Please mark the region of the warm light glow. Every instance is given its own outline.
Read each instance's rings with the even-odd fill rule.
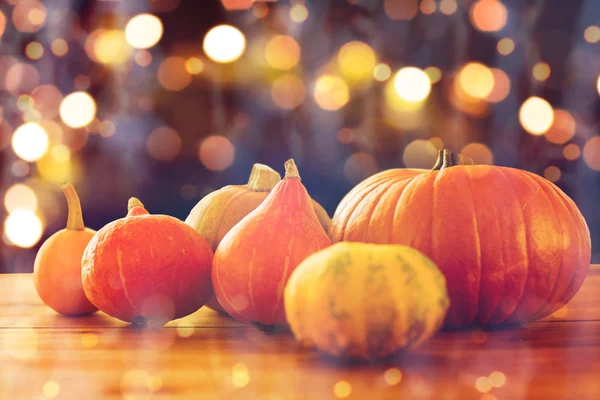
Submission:
[[[551,105],[545,100],[539,97],[534,96],[527,99],[522,105],[519,111],[519,119],[522,126],[526,131],[534,135],[542,135],[551,127],[554,120],[554,111]]]
[[[87,349],[93,348],[98,344],[99,340],[98,336],[96,333],[90,332],[84,332],[81,336],[81,341],[82,347],[83,347]]]
[[[584,34],[584,38],[587,42],[592,43],[596,43],[600,41],[600,27],[593,25],[585,29]]]
[[[397,368],[390,368],[386,370],[384,374],[384,378],[385,382],[389,385],[396,385],[400,383],[402,379],[403,376],[401,371]]]
[[[470,17],[474,27],[481,31],[491,32],[498,31],[506,25],[507,19],[507,10],[500,0],[477,0],[472,6],[470,12]]]
[[[510,38],[503,38],[498,41],[497,46],[497,50],[501,55],[505,55],[505,56],[510,54],[514,51],[515,45],[514,41]]]
[[[37,69],[33,65],[24,63],[16,63],[9,68],[4,78],[4,85],[6,89],[14,95],[30,93],[33,89],[39,85],[40,79],[40,75]]]
[[[363,42],[355,41],[344,44],[340,49],[338,53],[337,58],[340,70],[345,77],[351,80],[359,81],[360,80],[370,79],[372,77],[372,73],[377,61],[375,53],[371,47]]]
[[[87,92],[73,92],[65,97],[60,104],[59,113],[63,122],[70,127],[75,128],[79,128],[84,127],[93,121],[96,115],[96,102]]]
[[[390,19],[395,20],[409,20],[415,17],[418,11],[418,0],[384,0],[384,10]]]
[[[478,63],[469,63],[463,67],[459,73],[458,80],[461,87],[468,95],[477,99],[484,99],[492,92],[494,85],[494,76],[491,70],[485,65]]]
[[[430,67],[425,68],[424,72],[426,73],[430,80],[432,84],[434,84],[440,81],[442,76],[442,72],[439,68],[434,66],[430,66]]]
[[[43,227],[40,219],[33,211],[19,209],[12,213],[10,213],[5,222],[4,227],[4,231],[9,242],[17,247],[26,248],[32,248],[40,239],[43,232]]]
[[[30,42],[25,48],[25,53],[27,57],[28,58],[32,60],[36,60],[40,59],[43,55],[44,53],[44,49],[40,42]]]
[[[431,168],[431,165],[435,164],[437,158],[438,150],[433,143],[427,140],[417,139],[411,142],[405,147],[402,158],[405,168]]]
[[[6,24],[6,18],[4,14],[0,9],[0,40],[5,30]]]
[[[551,72],[550,66],[547,63],[543,62],[539,62],[534,65],[534,66],[532,70],[532,74],[535,79],[539,81],[542,81],[546,80],[550,76]]]
[[[51,50],[56,57],[61,57],[65,56],[68,52],[68,46],[67,42],[63,39],[59,38],[54,40],[51,45]]]
[[[278,35],[273,37],[266,43],[265,50],[265,57],[267,62],[271,67],[284,70],[289,70],[298,64],[300,57],[300,46],[294,38],[284,35]]]
[[[188,73],[194,75],[200,74],[203,70],[204,68],[204,64],[200,58],[195,57],[191,57],[186,60],[185,67]]]
[[[506,378],[505,374],[499,371],[495,371],[490,374],[489,379],[490,383],[492,387],[499,388],[503,387],[506,382]],[[560,174],[560,169],[559,172]]]
[[[313,93],[315,100],[319,106],[325,110],[332,111],[338,110],[348,103],[350,97],[348,86],[341,78],[330,75],[323,75],[317,79],[314,89],[314,93]]]
[[[44,156],[48,149],[49,141],[47,133],[41,125],[31,122],[22,125],[15,130],[12,139],[12,147],[15,154],[25,161],[32,162],[37,160]]]
[[[492,90],[486,98],[487,101],[495,103],[499,102],[503,100],[507,97],[510,92],[511,83],[510,79],[506,73],[500,69],[496,68],[492,68],[491,71],[493,75],[494,79],[494,85]]]
[[[600,74],[597,80],[597,91],[600,96]]]
[[[388,64],[383,63],[377,64],[373,70],[373,77],[378,81],[385,81],[390,78],[391,74],[391,69]]]
[[[31,96],[33,99],[33,106],[40,114],[43,119],[51,120],[58,116],[60,104],[63,98],[63,96],[56,86],[50,85],[40,85],[31,92]]]
[[[181,91],[191,83],[191,76],[186,67],[187,60],[182,57],[171,56],[167,58],[160,64],[157,76],[160,84],[166,89],[172,91]]]
[[[229,25],[220,25],[211,29],[206,35],[204,39],[203,46],[205,52],[208,57],[213,60],[220,63],[229,63],[238,59],[244,52],[246,44],[245,38],[241,31],[234,27]]]
[[[12,12],[12,20],[15,27],[18,31],[26,33],[36,32],[44,25],[46,18],[46,11],[44,6],[40,1],[34,0],[22,0],[17,2]]]
[[[579,158],[581,154],[581,150],[579,146],[576,144],[570,143],[572,144],[567,144],[563,149],[563,156],[568,160],[575,160]]]
[[[427,98],[431,90],[431,82],[427,74],[421,69],[414,67],[405,67],[398,71],[394,79],[394,89],[399,97],[408,102],[420,102]]]
[[[475,386],[476,390],[482,393],[486,393],[490,391],[492,388],[488,377],[482,376],[477,378],[475,382]]]
[[[308,10],[304,4],[298,3],[291,7],[290,12],[290,19],[295,22],[298,23],[304,22],[308,17],[309,13],[308,14]]]
[[[269,7],[265,4],[261,2],[256,2],[252,7],[252,12],[255,17],[259,19],[261,19],[265,17],[269,14]]]
[[[589,139],[588,139],[584,146],[583,153],[583,157],[586,164],[592,169],[596,171],[600,171],[600,136],[595,136]]]
[[[551,142],[557,144],[563,144],[568,142],[575,135],[576,127],[576,122],[573,116],[566,110],[556,109],[554,112],[554,118],[553,123],[550,128],[545,134],[546,139]]]
[[[159,127],[148,136],[147,143],[147,148],[148,152],[154,159],[162,161],[171,161],[178,155],[181,148],[181,138],[175,130],[167,127]]]
[[[548,180],[552,182],[556,182],[560,179],[561,175],[561,171],[558,167],[554,166],[548,166],[544,171],[544,177]]]
[[[131,53],[131,48],[127,42],[124,31],[119,30],[97,30],[88,37],[88,41],[92,42],[88,45],[86,40],[86,49],[89,48],[93,54],[93,58],[94,60],[104,64],[121,64],[128,60]]]
[[[195,330],[194,326],[190,326],[189,322],[178,322],[176,329],[177,335],[181,337],[186,338],[190,337],[194,334]],[[193,190],[193,196],[183,196],[184,192],[183,186],[181,190],[182,197],[190,199],[196,196],[196,190],[194,186],[192,185],[184,185],[185,187],[190,186]]]
[[[36,164],[38,172],[42,178],[48,181],[56,183],[62,183],[66,181],[74,181],[79,178],[75,177],[77,171],[73,167],[73,163],[70,156],[70,150],[68,149],[60,149],[55,153],[56,146],[50,153],[38,160]],[[75,144],[78,146],[83,146],[87,140],[87,136],[83,136],[85,139],[79,143]],[[69,151],[69,156],[67,157],[66,151]]]
[[[419,7],[421,12],[426,15],[428,15],[434,13],[436,9],[436,4],[435,0],[421,0],[420,5]]]
[[[350,396],[352,392],[352,388],[349,382],[345,381],[340,381],[335,384],[333,389],[334,395],[338,398],[346,398]]]
[[[304,84],[301,79],[293,75],[285,75],[276,79],[273,83],[271,89],[271,96],[275,104],[282,109],[294,109],[304,102],[306,95],[306,89]]]
[[[140,49],[147,49],[152,47],[158,43],[162,36],[163,32],[163,26],[161,20],[153,14],[139,14],[129,20],[125,28],[125,36],[127,41],[132,47]]]
[[[18,183],[13,185],[5,192],[4,203],[6,210],[10,213],[14,212],[20,209],[34,212],[37,210],[38,202],[37,198],[33,190],[28,185]]]
[[[456,0],[442,0],[440,4],[440,10],[443,14],[447,15],[451,15],[455,13],[457,9],[457,4]]]
[[[249,9],[252,5],[254,1],[255,0],[221,0],[221,1],[223,5],[226,10],[244,10]]]
[[[233,164],[235,157],[235,148],[231,142],[227,137],[219,135],[213,135],[204,139],[200,145],[199,154],[199,158],[202,164],[208,169],[212,171],[222,171],[228,168]]]
[[[247,386],[250,381],[250,377],[248,369],[245,364],[240,362],[235,364],[232,368],[232,382],[235,387],[240,388]]]
[[[152,60],[152,56],[150,52],[146,50],[141,49],[136,51],[133,57],[135,62],[141,67],[145,67],[151,64]]]
[[[460,154],[473,160],[475,164],[485,164],[492,165],[494,160],[493,154],[490,148],[484,144],[480,143],[469,143],[461,149]]]
[[[42,392],[45,397],[50,399],[54,398],[58,396],[60,392],[60,385],[55,381],[47,381],[43,386]]]

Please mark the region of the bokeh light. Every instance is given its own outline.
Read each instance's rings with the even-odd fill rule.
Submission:
[[[5,30],[6,24],[6,18],[3,12],[0,9],[0,40]]]
[[[140,49],[147,49],[152,47],[160,41],[163,33],[163,26],[161,20],[153,14],[139,14],[130,19],[127,23],[125,29],[125,36],[127,41],[132,47]]]
[[[71,93],[64,98],[60,104],[59,113],[63,122],[70,127],[75,128],[79,128],[84,127],[93,121],[96,115],[97,110],[95,101],[88,93],[79,91]]]
[[[506,382],[506,378],[505,374],[499,371],[494,371],[490,374],[489,379],[490,383],[492,387],[496,388],[500,388],[504,386]]]
[[[186,60],[185,64],[185,68],[188,73],[192,75],[197,75],[201,73],[204,69],[204,64],[202,60],[200,58],[196,57],[191,57]]]
[[[221,2],[226,10],[244,10],[249,9],[252,5],[254,1],[255,0],[221,0]]]
[[[514,51],[515,47],[515,44],[512,38],[503,38],[498,41],[497,46],[497,50],[500,54],[505,56],[510,54]]]
[[[33,65],[22,63],[16,63],[9,68],[5,75],[4,84],[5,88],[14,95],[25,94],[30,93],[33,89],[39,85],[40,79],[40,75],[37,69]]]
[[[546,179],[552,182],[556,182],[560,179],[561,175],[561,171],[558,167],[554,166],[549,166],[544,170],[544,174],[543,174]]]
[[[282,109],[294,109],[304,102],[306,95],[306,89],[304,83],[297,76],[291,75],[285,75],[277,78],[273,83],[271,87],[271,96],[275,104]]]
[[[433,143],[427,140],[417,139],[411,142],[405,147],[402,158],[404,164],[406,168],[415,168],[430,169],[434,165],[437,158],[438,150]]]
[[[461,149],[460,154],[473,160],[475,164],[483,164],[492,165],[494,161],[493,153],[490,148],[486,145],[482,143],[477,143],[473,142],[468,144]]]
[[[427,74],[421,69],[414,67],[406,67],[399,70],[396,74],[394,80],[394,88],[398,96],[402,99],[408,102],[420,102],[427,98],[431,90],[431,82]]]
[[[14,212],[9,214],[4,225],[4,231],[10,244],[23,248],[32,248],[40,239],[43,232],[43,226],[41,220],[33,211],[20,209]]]
[[[584,146],[583,151],[583,158],[586,164],[592,169],[596,171],[600,171],[600,136],[595,136],[589,139],[588,139]]]
[[[191,77],[186,67],[186,60],[182,57],[173,56],[165,59],[159,66],[157,78],[161,85],[166,89],[172,91],[180,91],[187,87],[191,82]]]
[[[113,65],[121,64],[128,60],[131,54],[132,49],[126,40],[124,31],[113,29],[108,30],[102,29],[98,29],[91,33],[86,40],[85,47],[86,52],[91,59],[102,64]]]
[[[60,385],[55,381],[48,381],[43,385],[42,392],[45,397],[50,399],[54,398],[58,396],[60,392]]]
[[[232,382],[235,387],[240,388],[244,387],[248,385],[250,381],[250,377],[248,369],[246,364],[240,362],[235,364],[232,368]]]
[[[436,2],[435,0],[421,0],[419,8],[422,13],[426,15],[429,15],[434,13],[437,7]]]
[[[235,157],[235,148],[231,142],[227,137],[219,135],[213,135],[204,139],[200,145],[199,154],[199,159],[206,168],[212,171],[222,171],[228,168],[233,164]]]
[[[325,110],[330,111],[335,111],[341,108],[348,103],[350,96],[348,86],[343,79],[332,75],[324,75],[319,77],[315,83],[313,95],[318,105]]]
[[[346,381],[340,381],[334,384],[333,391],[334,395],[338,398],[346,398],[350,396],[352,392],[352,388],[350,383]]]
[[[551,69],[549,65],[547,63],[543,62],[539,62],[534,65],[534,66],[532,70],[532,74],[535,79],[539,81],[542,81],[547,80],[551,73]]]
[[[384,0],[384,10],[390,19],[395,20],[409,20],[413,18],[417,15],[419,5],[417,0]]]
[[[73,161],[70,156],[71,152],[69,148],[63,145],[57,145],[36,163],[37,169],[41,177],[46,180],[58,184],[63,183],[66,181],[75,182],[79,180],[81,175],[81,170],[76,168]],[[86,143],[83,141],[81,145],[82,146]],[[87,138],[87,136],[83,136],[83,138]]]
[[[551,105],[546,100],[536,96],[532,96],[525,101],[520,108],[519,113],[519,120],[524,130],[533,135],[541,135],[550,129],[554,120],[554,111]]]
[[[478,377],[475,381],[475,386],[476,390],[482,393],[486,393],[489,392],[492,388],[490,381],[489,383],[489,378],[485,376],[480,376],[482,377]]]
[[[16,155],[25,161],[32,162],[37,160],[44,156],[48,149],[49,142],[47,132],[39,124],[30,122],[22,125],[16,129],[13,135],[12,142],[12,147]]]
[[[7,211],[10,213],[14,212],[20,209],[26,210],[34,212],[37,210],[38,203],[36,194],[30,187],[24,184],[18,183],[13,185],[6,191],[4,199],[4,205]]]
[[[440,5],[440,11],[445,15],[450,15],[454,14],[457,10],[458,6],[456,0],[441,0]]]
[[[430,67],[425,68],[424,72],[426,73],[430,80],[432,84],[434,84],[440,81],[442,77],[442,73],[440,69],[439,68],[434,66],[430,66]]]
[[[20,0],[15,6],[12,13],[12,20],[15,27],[19,32],[30,33],[38,31],[44,24],[46,19],[46,10],[42,3],[36,0]]]
[[[63,39],[60,38],[53,40],[51,44],[51,50],[56,57],[61,57],[65,56],[68,52],[69,46],[68,48],[68,43]]]
[[[396,368],[388,368],[384,373],[384,379],[387,384],[391,386],[399,384],[402,380],[403,375],[400,369]]]
[[[136,63],[137,64],[142,67],[145,67],[151,64],[152,60],[152,56],[150,52],[146,50],[142,49],[135,51],[133,58]]]
[[[508,76],[503,70],[496,68],[492,68],[491,71],[493,75],[494,81],[493,89],[492,90],[485,99],[490,102],[495,103],[500,102],[506,98],[510,92],[511,84],[510,78]]]
[[[597,91],[600,96],[600,74],[597,79],[597,85],[596,83],[597,89]]]
[[[384,63],[379,63],[381,64],[377,64],[373,70],[373,77],[378,81],[385,81],[390,78],[392,72],[390,67],[389,65]]]
[[[296,23],[300,23],[304,22],[308,18],[309,14],[308,10],[305,5],[301,3],[296,3],[298,4],[293,5],[290,10],[290,19]]]
[[[473,26],[480,31],[489,32],[493,32],[501,30],[506,25],[507,19],[507,8],[498,0],[479,0],[472,4],[470,11],[470,16]]]
[[[596,43],[600,41],[600,27],[593,25],[588,27],[587,27],[584,32],[584,38],[587,42],[592,43]]]
[[[220,25],[211,29],[206,35],[203,42],[203,47],[204,51],[209,58],[219,63],[229,63],[234,61],[241,57],[246,47],[246,41],[244,36],[240,30],[230,25]]]
[[[181,139],[179,135],[175,130],[168,127],[159,127],[152,132],[148,137],[146,145],[149,154],[155,159],[161,161],[169,161],[174,159],[178,155],[181,148]]]
[[[349,80],[358,81],[372,78],[372,73],[377,61],[375,53],[371,47],[365,43],[357,41],[353,41],[345,44],[340,48],[337,57],[339,68],[342,74]]]
[[[25,48],[25,54],[28,58],[32,60],[36,60],[40,59],[43,55],[44,53],[44,49],[41,43],[35,41],[27,44]]]
[[[50,85],[41,85],[34,89],[31,93],[35,109],[38,111],[43,119],[51,120],[58,116],[60,105],[63,99],[63,95],[56,86]]]
[[[557,144],[563,144],[568,142],[575,134],[576,126],[576,122],[573,116],[566,110],[560,109],[556,109],[554,112],[554,119],[552,124],[548,131],[545,134],[546,139],[551,142]]]
[[[265,50],[265,58],[267,62],[271,67],[283,70],[288,70],[297,65],[300,59],[300,55],[301,51],[298,42],[292,37],[285,35],[278,35],[273,37],[266,43]]]
[[[494,76],[491,70],[486,66],[482,64],[473,62],[465,65],[459,73],[458,78],[461,88],[470,96],[479,99],[485,99],[492,91],[494,87]]]
[[[568,160],[575,160],[579,158],[581,154],[581,150],[579,146],[577,144],[571,143],[572,144],[567,144],[563,149],[563,156]]]
[[[253,6],[252,7],[252,12],[255,17],[259,19],[265,18],[269,13],[269,7],[265,4],[261,2],[255,2]]]
[[[365,152],[357,152],[348,157],[344,165],[344,174],[347,180],[352,184],[356,184],[379,171],[379,166],[373,156]]]

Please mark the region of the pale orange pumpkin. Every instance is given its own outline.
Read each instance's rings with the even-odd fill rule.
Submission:
[[[590,265],[591,251],[590,233],[584,219],[574,202],[554,184],[535,174],[513,168],[479,165],[445,149],[432,170],[396,169],[381,172],[363,181],[345,196],[335,212],[330,236],[333,242],[346,241],[405,244],[416,248],[432,259],[446,277],[451,305],[445,324],[452,327],[528,322],[547,316],[568,302],[580,288]]]
[[[284,288],[291,273],[307,256],[330,245],[330,241],[318,220],[312,201],[303,185],[293,160],[288,160],[286,164],[286,174],[284,179],[279,182],[263,202],[229,231],[222,240],[216,250],[213,262],[212,280],[216,297],[226,312],[240,321],[266,327],[286,325],[283,298]]]

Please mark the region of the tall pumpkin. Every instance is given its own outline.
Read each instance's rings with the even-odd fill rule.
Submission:
[[[213,253],[225,235],[243,218],[258,207],[281,180],[279,173],[266,165],[257,163],[253,166],[247,185],[228,185],[205,196],[191,211],[185,222],[197,231],[207,241]],[[316,216],[326,233],[329,229],[332,221],[322,206],[315,201],[311,200]],[[205,305],[219,312],[226,313],[214,296]]]
[[[580,288],[590,265],[591,245],[589,230],[584,219],[574,202],[554,184],[535,174],[512,168],[472,164],[472,160],[443,149],[433,170],[395,169],[376,174],[362,182],[346,195],[335,212],[330,233],[333,242],[346,241],[405,244],[416,248],[431,258],[446,277],[451,304],[446,323],[450,327],[528,322],[547,316],[567,303]]]

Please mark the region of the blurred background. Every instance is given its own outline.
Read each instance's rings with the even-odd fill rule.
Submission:
[[[95,229],[126,214],[127,198],[139,196],[150,212],[168,214],[183,219],[204,195],[227,184],[244,184],[254,162],[265,163],[283,173],[283,161],[294,156],[308,191],[332,215],[338,202],[356,183],[378,171],[395,167],[431,168],[441,146],[457,150],[479,162],[527,169],[556,183],[576,201],[587,221],[592,235],[594,263],[600,260],[600,0],[321,0],[317,1],[183,0],[90,1],[86,0],[1,0],[0,9],[0,190],[4,204],[1,211],[0,272],[30,272],[38,245],[66,223],[66,203],[59,186],[72,180],[81,198],[86,225]]]

